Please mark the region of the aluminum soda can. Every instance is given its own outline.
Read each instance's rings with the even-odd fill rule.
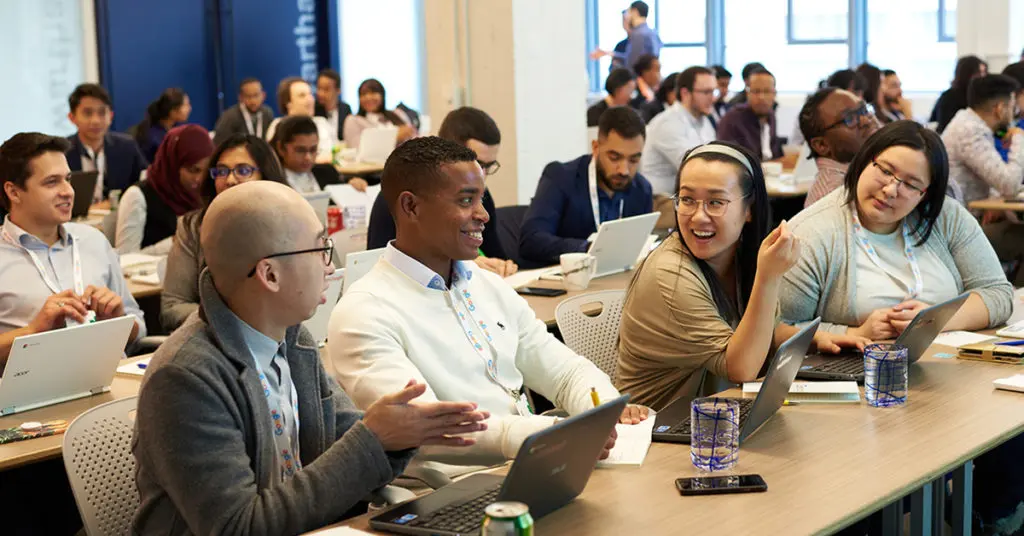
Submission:
[[[344,229],[341,207],[331,206],[327,210],[327,229],[329,235]]]
[[[533,519],[530,515],[528,506],[520,502],[496,502],[486,507],[481,533],[482,536],[534,536],[534,524]]]

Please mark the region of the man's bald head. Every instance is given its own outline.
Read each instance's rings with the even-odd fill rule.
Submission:
[[[201,245],[206,263],[220,292],[226,294],[233,292],[257,263],[266,256],[293,249],[296,238],[305,232],[310,220],[317,220],[316,214],[304,198],[288,186],[270,181],[253,181],[230,188],[214,198],[208,209],[201,226]]]

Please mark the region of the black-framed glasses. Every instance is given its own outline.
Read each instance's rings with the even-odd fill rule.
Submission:
[[[485,174],[485,175],[489,176],[494,174],[501,168],[500,162],[496,160],[491,162],[485,162],[481,160],[476,160],[481,167]]]
[[[334,243],[332,239],[328,238],[325,241],[325,246],[317,248],[313,248],[273,254],[261,258],[260,261],[279,257],[281,257],[318,252],[322,254],[324,263],[326,265],[330,264],[333,258]],[[254,276],[258,266],[258,262],[246,276],[250,278]]]
[[[895,181],[897,185],[896,188],[898,196],[900,186],[904,186],[908,188],[907,193],[914,194],[923,195],[927,188],[923,189],[910,183],[903,179],[899,178],[896,174],[879,163],[875,160],[872,160],[872,165],[881,172],[882,177],[881,183],[887,185]]]
[[[224,165],[220,165],[210,168],[209,173],[211,178],[215,180],[226,178],[233,173],[235,177],[243,180],[251,178],[256,172],[260,171],[258,167],[253,166],[246,164],[239,164],[232,168]]]
[[[860,106],[843,114],[843,117],[834,123],[823,128],[821,132],[826,132],[840,125],[844,125],[849,128],[856,128],[860,123],[862,117],[869,116],[871,113],[864,102]]]

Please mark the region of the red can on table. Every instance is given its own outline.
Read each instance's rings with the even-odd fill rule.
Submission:
[[[341,207],[331,206],[327,210],[327,226],[328,234],[332,234],[344,229],[344,226]]]

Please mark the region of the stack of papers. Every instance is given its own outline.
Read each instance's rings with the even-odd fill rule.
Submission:
[[[126,363],[119,366],[116,371],[119,374],[138,376],[143,376],[150,361],[151,357],[147,357],[141,359],[136,362]]]
[[[648,418],[640,423],[634,425],[617,423],[616,428],[618,436],[616,443],[608,458],[597,463],[597,467],[604,467],[641,466],[651,445],[653,428],[655,421],[655,411],[650,411]]]
[[[123,274],[133,281],[143,283],[154,285],[160,285],[160,277],[158,267],[166,258],[162,256],[155,256],[137,253],[128,253],[120,256],[120,262]]]
[[[1024,392],[1024,374],[1019,374],[1005,378],[995,379],[993,382],[995,388],[1012,391]]]
[[[966,331],[951,331],[940,334],[932,343],[958,348],[971,344],[975,344],[996,339],[996,337],[974,333]]]
[[[860,403],[860,391],[855,381],[824,381],[820,382],[796,381],[791,386],[786,400],[801,403]],[[744,382],[743,387],[743,393],[758,393],[763,382]]]
[[[556,266],[554,267],[550,267],[524,271],[520,271],[510,276],[504,278],[504,281],[514,288],[518,288],[539,279],[553,271],[557,271],[560,269]]]

